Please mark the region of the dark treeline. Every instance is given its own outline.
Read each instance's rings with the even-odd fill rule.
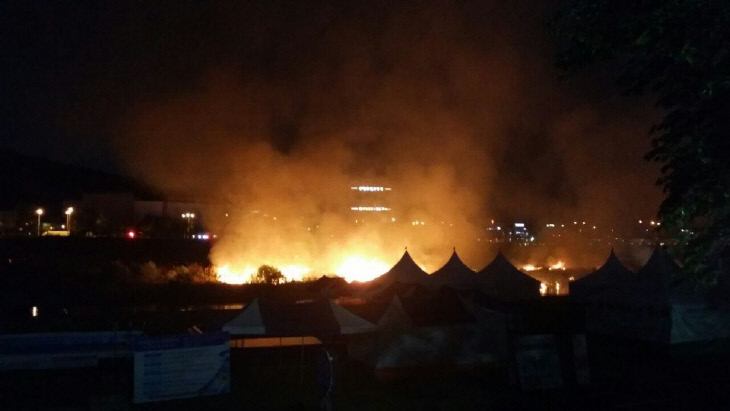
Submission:
[[[0,239],[0,257],[4,264],[21,263],[42,267],[53,268],[60,264],[71,263],[93,264],[104,262],[119,261],[123,263],[142,263],[148,261],[153,261],[158,264],[175,265],[197,263],[207,267],[210,263],[208,257],[211,246],[209,242],[195,241],[184,239],[147,239],[60,237],[28,238],[9,237]]]
[[[139,323],[155,323],[154,329],[165,329],[172,320],[166,314],[204,307],[232,304],[244,304],[256,297],[288,301],[321,297],[321,282],[307,283],[289,283],[277,286],[262,284],[232,285],[218,283],[208,260],[209,243],[186,240],[171,240],[104,238],[5,238],[0,240],[0,329],[22,331],[109,329],[126,322]],[[36,319],[31,317],[32,307],[36,307],[40,313]],[[159,322],[153,320],[161,315]]]

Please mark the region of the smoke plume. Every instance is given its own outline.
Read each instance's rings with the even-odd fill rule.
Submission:
[[[186,193],[199,201],[215,205],[204,218],[219,238],[210,255],[214,263],[247,266],[292,264],[305,266],[319,273],[331,273],[347,255],[358,254],[393,264],[406,246],[417,262],[432,271],[445,262],[454,246],[467,264],[478,270],[497,252],[484,230],[492,219],[527,221],[537,235],[545,222],[579,219],[604,228],[655,212],[659,196],[655,187],[656,167],[642,162],[642,155],[649,148],[647,119],[657,115],[640,102],[628,102],[587,78],[560,83],[551,63],[552,43],[542,24],[552,10],[529,1],[508,2],[488,1],[460,4],[437,2],[377,2],[354,6],[331,2],[285,7],[277,2],[256,7],[215,4],[205,15],[206,38],[197,40],[186,34],[188,41],[206,41],[210,49],[196,46],[176,58],[200,64],[178,89],[144,95],[133,103],[120,123],[117,144],[129,171],[172,193]],[[393,190],[366,197],[350,189],[359,186],[384,186]],[[355,212],[351,206],[388,206],[389,212]]]

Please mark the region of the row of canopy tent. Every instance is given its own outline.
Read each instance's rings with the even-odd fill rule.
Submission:
[[[389,301],[343,307],[330,300],[320,300],[295,303],[284,303],[255,299],[239,314],[223,326],[222,330],[228,332],[235,339],[245,339],[275,337],[297,337],[312,336],[324,342],[346,342],[349,354],[374,367],[380,373],[397,372],[414,367],[435,366],[471,366],[505,360],[508,344],[508,329],[507,316],[470,303],[453,290],[443,289],[435,293],[406,296],[402,294],[394,295]]]
[[[730,309],[726,306],[716,304],[709,301],[707,291],[698,288],[688,280],[681,277],[681,269],[662,249],[657,247],[645,265],[637,272],[633,272],[622,263],[612,250],[605,263],[595,271],[570,284],[570,299],[586,305],[586,327],[588,331],[620,337],[670,344],[730,338]]]
[[[386,273],[372,281],[375,285],[385,285],[395,282],[407,284],[419,284],[424,286],[437,288],[444,286],[462,290],[469,289],[479,289],[496,298],[503,300],[522,300],[540,297],[540,281],[519,270],[500,251],[491,263],[479,271],[474,271],[463,263],[454,249],[450,259],[440,268],[430,275],[418,266],[406,250],[400,260]]]
[[[376,328],[374,324],[354,314],[330,300],[309,301],[302,303],[286,303],[254,299],[241,313],[223,326],[223,330],[233,335],[260,336],[264,335],[287,336],[318,336],[323,337],[373,332]]]

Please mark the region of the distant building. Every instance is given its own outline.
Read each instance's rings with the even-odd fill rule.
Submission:
[[[215,207],[199,203],[158,200],[138,200],[132,193],[87,193],[82,195],[82,200],[77,203],[78,212],[74,215],[78,223],[78,230],[94,235],[115,235],[126,232],[130,229],[141,229],[151,235],[173,235],[177,233],[185,233],[189,234],[205,227],[205,217]]]
[[[350,186],[350,211],[353,213],[356,223],[368,221],[378,221],[383,222],[396,221],[392,214],[391,201],[392,188],[383,186],[358,185],[360,186]]]

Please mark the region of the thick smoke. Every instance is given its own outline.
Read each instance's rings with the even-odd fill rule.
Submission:
[[[653,186],[657,167],[641,163],[648,146],[646,117],[655,115],[640,104],[628,107],[612,93],[597,92],[588,78],[560,84],[551,63],[552,46],[542,24],[550,11],[525,2],[484,1],[458,6],[445,2],[403,4],[377,3],[350,9],[334,2],[288,10],[277,6],[214,8],[205,18],[210,20],[211,59],[183,88],[134,103],[125,119],[118,142],[129,170],[160,187],[216,205],[205,220],[220,237],[210,256],[215,264],[300,264],[322,273],[331,272],[342,258],[352,253],[378,257],[392,265],[406,246],[420,264],[431,271],[447,260],[453,246],[470,266],[479,270],[497,251],[488,244],[484,226],[493,218],[528,220],[535,228],[546,221],[586,220],[604,227],[655,211],[658,195]],[[383,197],[391,213],[351,212],[350,206],[362,205],[349,187],[362,185],[392,187]]]

